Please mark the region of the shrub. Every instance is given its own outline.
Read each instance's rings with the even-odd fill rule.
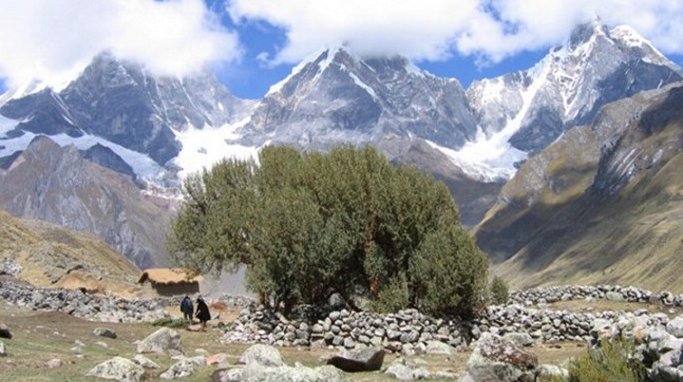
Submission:
[[[509,289],[507,284],[500,276],[495,276],[492,280],[489,289],[489,293],[491,301],[495,304],[500,305],[504,304],[508,301],[509,295]]]
[[[603,341],[600,348],[594,349],[589,349],[586,354],[572,361],[569,367],[569,382],[637,382],[645,380],[645,369],[642,363],[636,355],[637,353],[633,344],[625,339],[610,341]]]

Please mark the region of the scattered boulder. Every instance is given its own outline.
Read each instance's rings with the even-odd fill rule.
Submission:
[[[117,335],[115,331],[111,329],[107,328],[97,327],[93,332],[94,335],[97,336],[115,339],[117,338]]]
[[[537,378],[541,377],[545,377],[548,379],[559,379],[561,378],[565,380],[569,378],[569,371],[562,367],[554,365],[547,364],[543,364],[538,367],[536,372]]]
[[[278,350],[272,346],[260,344],[256,344],[251,346],[243,353],[238,362],[238,363],[248,365],[254,363],[262,366],[273,367],[283,366],[285,365]]]
[[[326,364],[332,365],[344,371],[350,372],[371,371],[379,370],[382,366],[385,353],[383,348],[376,347],[374,348],[362,348],[349,351],[344,350],[328,359]]]
[[[4,357],[9,355],[8,354],[6,350],[5,345],[1,340],[0,342],[0,357]]]
[[[46,366],[50,369],[61,367],[63,363],[62,362],[60,359],[56,358],[55,358],[46,362]]]
[[[201,324],[192,324],[187,326],[186,330],[192,332],[199,332],[203,330]]]
[[[12,339],[12,334],[9,328],[9,327],[2,323],[0,323],[0,338]]]
[[[385,372],[385,374],[389,375],[399,380],[405,380],[407,381],[412,380],[427,379],[431,377],[431,374],[424,368],[412,362],[410,362],[403,358],[399,358],[392,362]]]
[[[125,358],[119,357],[115,357],[97,365],[86,374],[86,376],[119,381],[120,382],[139,382],[144,374],[144,369],[139,365]]]
[[[137,353],[149,353],[162,354],[167,353],[173,355],[183,353],[181,346],[181,339],[179,334],[174,330],[167,328],[161,328],[137,344]]]
[[[141,366],[146,369],[159,369],[160,367],[158,364],[141,354],[137,354],[134,358],[134,362],[135,362]]]
[[[426,342],[426,348],[425,352],[428,354],[434,354],[451,355],[454,353],[455,349],[451,346],[445,343],[438,341],[431,340]]]
[[[332,366],[325,366],[313,368],[305,367],[297,364],[293,367],[286,366],[272,367],[265,367],[255,363],[246,365],[242,370],[238,368],[227,370],[220,370],[215,372],[212,376],[212,381],[217,382],[301,382],[342,382],[346,381],[344,373]]]
[[[534,381],[534,370],[537,365],[537,356],[532,352],[521,349],[511,342],[506,340],[499,336],[484,332],[475,346],[474,350],[467,363],[467,372],[470,379],[475,382],[509,382]]]
[[[188,358],[189,359],[183,359],[177,362],[172,365],[164,372],[160,376],[161,379],[173,379],[184,378],[190,376],[194,372],[195,364],[192,360]]]

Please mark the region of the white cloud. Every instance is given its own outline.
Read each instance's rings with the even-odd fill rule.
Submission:
[[[679,0],[460,0],[260,0],[232,0],[226,7],[235,21],[263,20],[286,30],[288,42],[271,61],[276,62],[295,62],[324,46],[345,44],[357,52],[364,55],[399,53],[417,60],[441,61],[456,53],[478,56],[486,60],[495,62],[524,50],[535,50],[563,43],[577,23],[589,21],[598,15],[607,25],[629,24],[650,40],[665,53],[683,53],[683,3]]]
[[[38,79],[51,84],[59,83],[71,77],[84,67],[94,55],[104,50],[109,50],[119,57],[143,63],[159,74],[183,75],[199,69],[208,62],[231,60],[239,56],[239,46],[237,36],[223,27],[214,14],[209,11],[202,0],[173,0],[162,2],[151,0],[24,0],[20,1],[0,1],[0,77],[5,77],[11,86],[16,86],[31,79]]]
[[[273,59],[277,62],[295,62],[314,51],[326,46],[345,44],[360,54],[388,54],[401,53],[419,60],[442,60],[452,55],[456,37],[462,33],[467,21],[477,10],[477,0],[326,0],[319,1],[302,0],[233,0],[228,6],[229,13],[236,21],[262,20],[287,29],[288,44]]]

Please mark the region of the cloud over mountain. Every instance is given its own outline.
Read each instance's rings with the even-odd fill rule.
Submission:
[[[185,74],[199,69],[208,62],[232,60],[239,56],[238,37],[219,22],[217,15],[209,11],[203,0],[173,0],[161,2],[150,0],[111,0],[103,1],[81,0],[58,1],[46,0],[23,1],[4,2],[0,9],[0,77],[6,77],[10,86],[35,78],[51,84],[58,83],[73,76],[75,71],[82,69],[94,55],[104,50],[109,50],[119,57],[142,63],[158,74]]]
[[[233,0],[227,4],[227,10],[237,23],[260,20],[282,28],[286,31],[288,43],[270,60],[274,62],[296,62],[322,46],[345,45],[361,55],[403,54],[415,60],[436,61],[444,60],[456,54],[474,55],[487,62],[495,62],[522,51],[546,48],[563,42],[577,24],[599,16],[608,25],[629,24],[667,53],[683,53],[683,40],[677,37],[683,34],[683,3],[675,0],[606,0],[597,2],[590,0],[406,0],[398,2],[390,0],[292,0],[284,2],[277,0]]]

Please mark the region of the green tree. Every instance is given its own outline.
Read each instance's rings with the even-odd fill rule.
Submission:
[[[491,301],[495,304],[501,305],[507,303],[509,296],[509,289],[507,284],[500,276],[495,276],[492,280],[489,289],[489,293]]]
[[[208,171],[188,177],[183,184],[184,201],[169,233],[168,247],[178,264],[200,271],[218,270],[242,263],[248,264],[247,286],[277,306],[291,307],[295,303],[321,303],[334,291],[348,298],[360,290],[385,309],[415,306],[436,314],[471,314],[483,294],[486,277],[487,262],[470,237],[460,226],[456,207],[445,185],[411,167],[394,166],[372,148],[337,147],[326,153],[301,153],[291,148],[270,146],[261,151],[258,162],[227,160],[221,162]]]

